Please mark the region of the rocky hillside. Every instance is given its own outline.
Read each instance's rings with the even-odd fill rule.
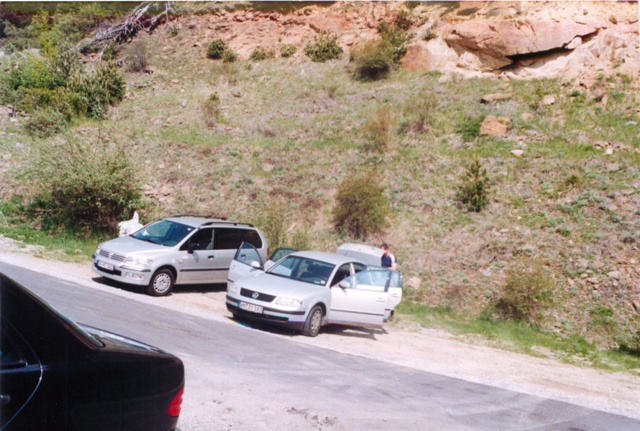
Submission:
[[[412,37],[402,67],[417,72],[433,70],[448,73],[457,73],[467,77],[535,78],[558,77],[593,79],[600,73],[613,71],[634,75],[640,66],[637,2],[595,2],[476,1],[456,3],[450,2],[416,4],[410,13]],[[390,22],[406,7],[402,2],[392,3],[338,2],[329,6],[309,6],[285,13],[274,11],[239,10],[229,11],[223,8],[208,16],[183,16],[177,21],[200,36],[203,43],[222,36],[241,57],[246,58],[258,47],[271,48],[286,44],[302,47],[320,32],[330,32],[339,36],[339,43],[347,50],[379,36],[377,27],[382,21]],[[305,55],[301,48],[296,56]]]

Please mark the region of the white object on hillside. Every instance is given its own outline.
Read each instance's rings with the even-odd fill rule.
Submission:
[[[130,235],[138,230],[144,226],[139,222],[139,216],[136,210],[131,220],[123,221],[118,223],[119,231],[119,236],[121,237]]]

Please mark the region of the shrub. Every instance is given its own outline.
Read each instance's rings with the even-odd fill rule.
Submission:
[[[358,238],[363,238],[380,233],[388,226],[387,216],[390,212],[390,203],[384,192],[385,188],[381,183],[376,171],[372,171],[367,174],[356,177],[349,177],[340,184],[335,198],[336,204],[333,213],[333,222],[338,232]]]
[[[553,280],[539,262],[528,261],[525,265],[517,265],[507,271],[506,277],[501,296],[493,307],[502,319],[535,323],[540,320],[542,312],[552,304],[553,300],[552,296],[554,284]]]
[[[222,59],[224,54],[228,49],[227,43],[223,40],[221,38],[217,38],[211,42],[208,46],[207,52],[207,56],[212,59]]]
[[[394,47],[385,39],[370,41],[360,48],[353,51],[349,60],[355,64],[355,73],[359,78],[374,80],[385,78],[389,75],[394,65],[394,60],[395,52]]]
[[[270,249],[274,250],[280,247],[286,246],[286,208],[284,204],[277,202],[265,207],[260,211],[255,224],[260,227],[266,238]]]
[[[237,61],[237,54],[233,51],[231,49],[227,49],[223,54],[222,59],[224,63],[232,63],[236,61]]]
[[[489,191],[489,179],[485,169],[483,168],[479,159],[474,158],[468,166],[462,177],[462,182],[459,186],[456,196],[460,203],[466,207],[470,211],[479,212],[488,205],[489,201],[488,195]]]
[[[305,53],[313,62],[324,62],[328,60],[339,59],[343,52],[343,50],[337,43],[338,36],[327,33],[322,33],[317,37],[315,38],[313,43],[308,43],[305,47]]]
[[[403,29],[394,24],[389,24],[384,21],[379,24],[377,29],[383,39],[390,43],[393,48],[393,60],[394,64],[398,64],[407,51],[407,47],[406,45],[410,38],[409,34]]]
[[[59,226],[87,231],[114,232],[118,221],[127,216],[140,206],[141,196],[134,164],[126,153],[125,146],[117,143],[92,142],[82,139],[72,138],[61,144],[41,148],[26,169],[26,178],[33,188],[32,214],[38,218],[45,228],[53,228]]]
[[[480,136],[481,126],[484,117],[472,117],[466,116],[464,120],[457,125],[456,132],[461,134],[462,138],[466,141],[471,141],[475,139]]]
[[[123,76],[119,71],[117,67],[114,63],[107,63],[99,66],[99,67],[95,74],[96,81],[99,86],[105,89],[108,103],[114,104],[123,100],[126,92],[126,82]]]
[[[280,49],[280,53],[281,57],[286,58],[293,56],[297,51],[297,49],[296,45],[292,44],[284,44]]]
[[[438,100],[432,92],[426,92],[426,91],[411,99],[410,103],[407,105],[406,110],[409,114],[410,119],[408,125],[410,131],[417,133],[424,133],[428,131],[430,127],[430,121],[433,112],[438,106]]]
[[[265,49],[267,48],[257,47],[251,54],[249,58],[249,60],[256,61],[260,61],[273,58],[275,57],[273,50]]]
[[[206,100],[203,105],[203,113],[205,121],[208,127],[215,127],[219,121],[220,113],[220,99],[218,93],[214,92]]]
[[[86,115],[87,110],[87,106],[85,98],[78,94],[71,91],[64,87],[59,87],[53,90],[32,88],[34,89],[25,89],[19,104],[20,109],[28,113],[32,113],[44,108],[44,109],[51,108],[63,115],[68,123],[73,117]]]
[[[52,108],[43,108],[35,111],[31,116],[24,124],[24,128],[29,135],[40,138],[45,138],[59,133],[65,129],[67,125],[66,117],[61,113]]]
[[[396,121],[392,109],[387,105],[379,105],[377,111],[368,117],[363,126],[362,132],[366,141],[365,148],[370,151],[384,153],[388,151],[392,144]]]
[[[147,47],[145,43],[141,41],[137,41],[128,46],[125,56],[125,60],[126,70],[129,72],[142,72],[146,70],[148,66],[148,51]]]

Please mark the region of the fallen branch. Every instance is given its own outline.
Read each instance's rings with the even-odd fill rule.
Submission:
[[[169,14],[176,14],[173,6],[173,2],[144,2],[134,8],[131,13],[118,23],[106,29],[98,31],[90,41],[82,46],[81,51],[87,51],[92,48],[99,48],[101,57],[104,51],[110,42],[122,43],[128,40],[134,36],[141,30],[145,29],[146,31],[151,32],[162,22],[169,23]],[[148,15],[148,11],[162,4],[164,5],[164,12],[150,17]]]

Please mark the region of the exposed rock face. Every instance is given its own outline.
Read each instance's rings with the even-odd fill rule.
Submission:
[[[447,43],[455,49],[461,47],[469,49],[486,58],[485,63],[488,70],[498,69],[512,63],[511,56],[544,52],[560,48],[565,48],[576,39],[595,34],[598,29],[594,24],[580,23],[570,20],[530,22],[523,22],[519,20],[475,20],[463,22],[453,26],[443,37]]]
[[[414,71],[438,70],[446,75],[460,74],[466,77],[503,75],[512,78],[534,78],[560,76],[571,78],[611,73],[637,74],[640,65],[637,4],[605,1],[573,2],[499,1],[460,2],[457,7],[447,3],[424,2],[412,10],[413,24],[409,31],[408,51],[402,61],[402,67]],[[407,10],[402,2],[337,2],[329,7],[308,6],[289,12],[250,12],[245,10],[221,11],[205,18],[185,17],[187,28],[199,30],[204,35],[203,46],[215,38],[222,37],[241,58],[248,58],[257,47],[266,47],[277,51],[283,44],[294,44],[299,48],[294,57],[304,57],[303,47],[322,32],[334,33],[345,52],[345,62],[350,50],[380,36],[376,28],[382,21],[392,22],[400,9]]]

